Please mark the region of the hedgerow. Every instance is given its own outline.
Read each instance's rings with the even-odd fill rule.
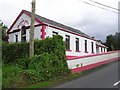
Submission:
[[[3,66],[3,75],[7,75],[4,77],[3,78],[3,87],[7,87],[6,86],[10,87],[14,87],[14,85],[18,85],[19,86],[21,82],[19,82],[21,78],[20,77],[22,77],[22,79],[26,79],[24,81],[25,85],[26,83],[29,84],[35,83],[43,81],[47,81],[53,79],[58,78],[58,77],[67,75],[71,72],[68,69],[65,54],[65,47],[62,36],[57,35],[52,38],[47,38],[44,40],[40,40],[42,41],[35,40],[35,56],[31,58],[28,57],[29,45],[28,43],[16,44],[3,44],[3,62],[8,65],[9,68],[12,68],[12,69],[8,70],[6,69],[8,68]],[[9,64],[11,64],[13,65],[9,67]],[[15,73],[14,72],[18,71],[19,72]],[[11,72],[12,72],[14,73],[12,75]],[[14,79],[14,78],[18,78],[19,79]],[[17,67],[13,69],[13,67]],[[15,81],[16,83],[16,84],[14,83]],[[16,77],[11,77],[14,76]],[[10,54],[11,52],[11,56]],[[22,55],[24,56],[21,56]]]

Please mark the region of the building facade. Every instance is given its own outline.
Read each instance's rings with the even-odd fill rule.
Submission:
[[[66,50],[67,48],[66,55],[69,56],[80,56],[92,54],[102,53],[107,52],[107,47],[100,42],[96,40],[88,35],[87,35],[79,30],[72,28],[56,22],[45,18],[38,15],[35,15],[35,22],[34,39],[42,40],[46,38],[47,37],[51,37],[58,34],[62,36],[64,41],[66,42]],[[8,39],[7,39],[9,43],[20,42],[29,42],[30,23],[31,21],[31,13],[25,10],[22,10],[18,17],[16,19],[7,32]]]

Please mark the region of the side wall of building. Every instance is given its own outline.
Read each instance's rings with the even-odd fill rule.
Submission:
[[[94,45],[93,51],[94,49],[94,54],[96,54],[96,41],[88,39],[84,37],[79,36],[71,33],[60,30],[55,28],[49,27],[47,27],[46,30],[46,37],[52,37],[53,36],[53,32],[57,32],[59,35],[63,36],[63,40],[65,41],[66,35],[70,36],[70,50],[68,51],[66,51],[66,55],[69,56],[79,56],[84,55],[93,54],[91,48],[92,50],[91,46],[92,48],[91,43],[92,41],[93,43],[93,47]],[[79,51],[76,51],[76,38],[79,38]],[[85,49],[85,40],[87,40],[87,51],[88,51],[86,54]]]

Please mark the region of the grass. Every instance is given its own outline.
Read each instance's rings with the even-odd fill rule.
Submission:
[[[52,80],[38,83],[34,84],[31,85],[26,87],[27,88],[48,88],[49,87],[50,88],[56,86],[60,84],[62,84],[69,81],[73,80],[79,77],[82,73],[78,73],[74,74],[70,74],[69,76],[65,77],[60,77],[57,79]]]

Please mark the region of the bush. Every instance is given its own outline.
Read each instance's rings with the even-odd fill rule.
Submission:
[[[52,38],[47,38],[44,40],[39,41],[35,41],[35,56],[32,58],[30,58],[28,57],[29,45],[28,43],[16,44],[3,44],[3,58],[4,63],[8,63],[8,64],[8,66],[3,66],[3,87],[9,87],[18,86],[20,85],[22,80],[25,79],[23,82],[26,84],[27,83],[34,83],[42,81],[46,81],[52,79],[58,78],[60,76],[64,76],[69,74],[70,72],[70,70],[68,70],[65,54],[65,47],[62,36],[57,35]],[[16,66],[15,68],[13,65],[17,65]],[[12,63],[12,66],[9,64]]]
[[[43,53],[50,53],[48,54],[52,53],[53,55],[57,55],[61,61],[62,60],[65,59],[65,46],[63,41],[63,37],[59,35],[55,35],[57,36],[53,36],[52,38],[47,38],[43,40],[35,40],[35,51],[34,49],[35,55],[39,55]],[[2,46],[2,58],[5,64],[6,63],[16,63],[17,58],[18,59],[21,59],[29,56],[29,43],[21,43],[7,44],[3,43]]]
[[[59,57],[55,55],[46,53],[42,53],[44,54],[34,56],[33,58],[26,58],[22,60],[21,58],[19,62],[22,62],[17,64],[19,65],[17,66],[21,67],[22,65],[22,67],[25,71],[24,70],[24,75],[27,79],[29,82],[30,83],[34,83],[42,81],[46,81],[51,79],[58,78],[60,76],[64,76],[63,73],[64,75],[64,71],[67,75],[71,72],[68,69],[66,60],[65,59],[63,60],[59,60]]]
[[[8,63],[15,62],[13,63],[17,62],[15,60],[19,58],[19,59],[22,58],[26,57],[27,56],[28,57],[29,50],[28,45],[27,43],[23,43],[19,44],[15,43],[16,44],[7,44],[3,43],[2,46],[2,59],[4,63]]]

